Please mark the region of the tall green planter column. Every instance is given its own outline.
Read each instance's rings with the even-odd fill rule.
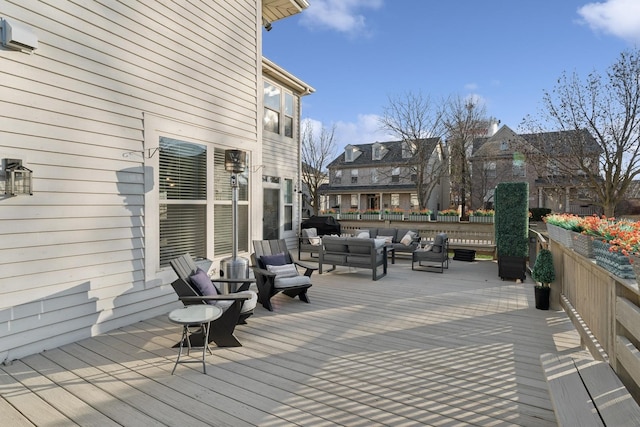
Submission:
[[[498,255],[499,277],[503,279],[514,279],[524,281],[526,277],[526,260],[528,253],[528,242],[529,214],[528,209],[529,187],[527,182],[515,182],[511,183],[499,183],[495,191],[495,226],[496,242]]]

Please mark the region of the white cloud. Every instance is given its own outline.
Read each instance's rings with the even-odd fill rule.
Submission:
[[[336,139],[337,145],[340,150],[348,144],[363,144],[372,143],[377,141],[384,142],[398,139],[382,130],[380,126],[380,116],[373,114],[360,114],[355,122],[345,122],[341,121],[336,123]]]
[[[469,83],[464,85],[465,90],[472,91],[476,91],[478,88],[479,87],[477,83]]]
[[[300,22],[304,25],[310,28],[315,28],[335,30],[339,32],[351,34],[362,33],[366,33],[366,21],[364,16],[359,10],[367,8],[375,10],[381,8],[384,0],[312,0],[308,8],[302,13]]]
[[[640,43],[640,1],[636,0],[607,0],[603,2],[590,3],[578,9],[578,13],[593,30],[600,31],[608,33],[633,43]]]

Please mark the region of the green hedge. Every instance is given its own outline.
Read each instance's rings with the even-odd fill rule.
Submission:
[[[528,203],[529,197],[529,187],[527,182],[514,182],[510,183],[501,183],[496,187],[495,196],[495,224],[496,242],[498,255],[523,257],[527,257],[528,253],[528,239],[529,217]]]

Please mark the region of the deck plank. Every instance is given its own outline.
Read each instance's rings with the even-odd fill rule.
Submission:
[[[163,315],[31,357],[0,369],[0,411],[4,405],[22,423],[47,424],[37,412],[39,407],[63,425],[83,424],[83,420],[65,416],[86,406],[88,413],[125,425],[164,424],[234,426],[346,425],[353,426],[467,425],[486,426],[556,426],[556,422],[539,359],[541,353],[565,353],[579,350],[579,336],[564,312],[542,311],[534,309],[532,283],[519,284],[498,279],[497,265],[491,261],[452,261],[444,274],[411,271],[410,260],[399,258],[384,279],[373,282],[369,270],[340,267],[333,272],[312,276],[313,287],[309,290],[310,305],[280,294],[273,298],[274,312],[258,307],[246,325],[236,327],[236,335],[244,346],[233,348],[212,348],[212,355],[208,355],[206,376],[197,364],[180,366],[171,376],[180,330]],[[29,367],[33,381],[72,400],[64,403],[29,392],[27,379],[8,374],[18,366]]]

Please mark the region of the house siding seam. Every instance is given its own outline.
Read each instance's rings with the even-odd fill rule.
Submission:
[[[144,112],[173,119],[248,145],[250,149],[259,150],[258,94],[260,46],[259,2],[255,0],[174,2],[138,1],[109,3],[109,7],[98,1],[76,2],[52,0],[3,1],[2,17],[12,18],[32,28],[39,38],[39,48],[31,55],[0,49],[0,107],[4,110],[0,122],[0,158],[19,158],[34,172],[34,196],[2,197],[0,236],[5,243],[0,253],[0,361],[12,360],[167,312],[177,301],[170,286],[152,286],[145,280],[146,220],[144,155]]]

